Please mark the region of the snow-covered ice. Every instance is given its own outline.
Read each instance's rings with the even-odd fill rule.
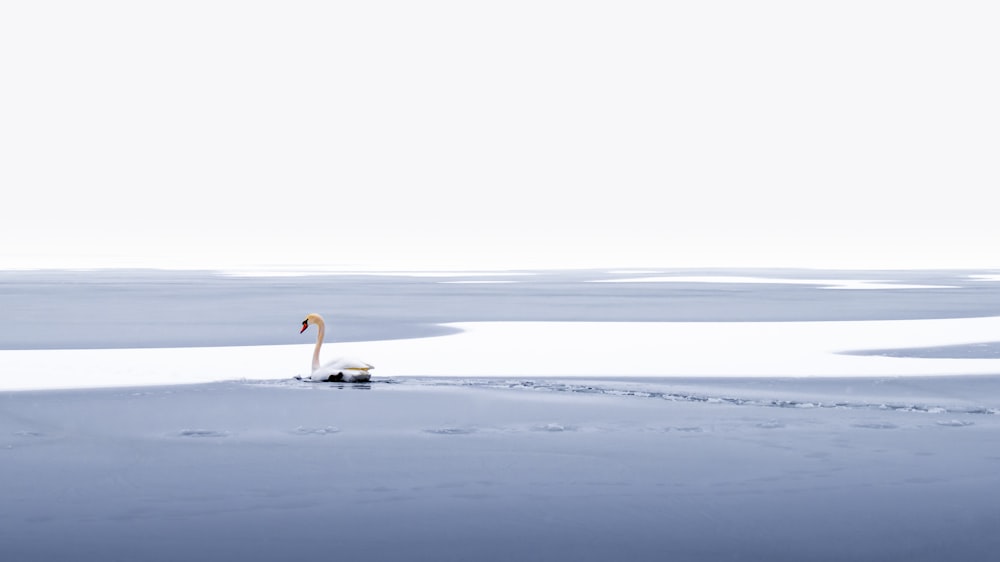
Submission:
[[[486,322],[445,324],[457,332],[447,336],[333,344],[325,348],[326,358],[343,355],[362,358],[376,366],[375,376],[527,376],[778,377],[831,377],[918,376],[1000,373],[1000,359],[895,357],[849,353],[877,349],[945,346],[990,341],[1000,335],[1000,317],[946,319],[818,322]],[[280,345],[272,346],[83,350],[0,350],[0,390],[42,389],[191,383],[238,379],[270,379],[307,374],[312,345]]]

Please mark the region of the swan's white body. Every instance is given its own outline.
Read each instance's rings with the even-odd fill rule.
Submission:
[[[325,335],[325,320],[318,314],[313,313],[308,315],[302,324],[301,334],[312,324],[318,325],[317,339],[313,355],[310,379],[314,381],[328,381],[365,382],[369,381],[371,376],[369,371],[373,366],[365,362],[356,359],[343,357],[335,359],[320,366],[319,354]]]

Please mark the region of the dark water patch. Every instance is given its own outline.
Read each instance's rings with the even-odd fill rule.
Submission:
[[[227,437],[230,435],[228,431],[221,430],[197,429],[185,429],[178,432],[177,435],[181,437],[202,438],[218,438]]]
[[[477,432],[478,430],[474,428],[460,427],[443,427],[439,428],[432,428],[422,430],[426,433],[437,435],[469,435]]]

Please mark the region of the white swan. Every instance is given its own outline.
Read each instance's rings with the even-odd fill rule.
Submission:
[[[319,360],[320,351],[325,335],[325,321],[319,314],[313,313],[308,315],[302,323],[300,334],[304,332],[309,326],[314,324],[318,326],[318,334],[312,361],[312,371],[309,378],[314,381],[344,382],[368,382],[371,376],[368,371],[374,367],[369,364],[355,359],[340,357],[321,366]]]

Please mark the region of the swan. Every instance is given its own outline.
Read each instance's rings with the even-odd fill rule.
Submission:
[[[368,371],[374,367],[369,364],[355,359],[340,357],[321,366],[319,359],[320,351],[325,335],[325,321],[321,315],[313,313],[308,315],[302,323],[300,334],[304,333],[309,326],[314,324],[318,326],[317,339],[312,359],[312,370],[309,378],[314,381],[344,382],[368,382],[371,376]]]

